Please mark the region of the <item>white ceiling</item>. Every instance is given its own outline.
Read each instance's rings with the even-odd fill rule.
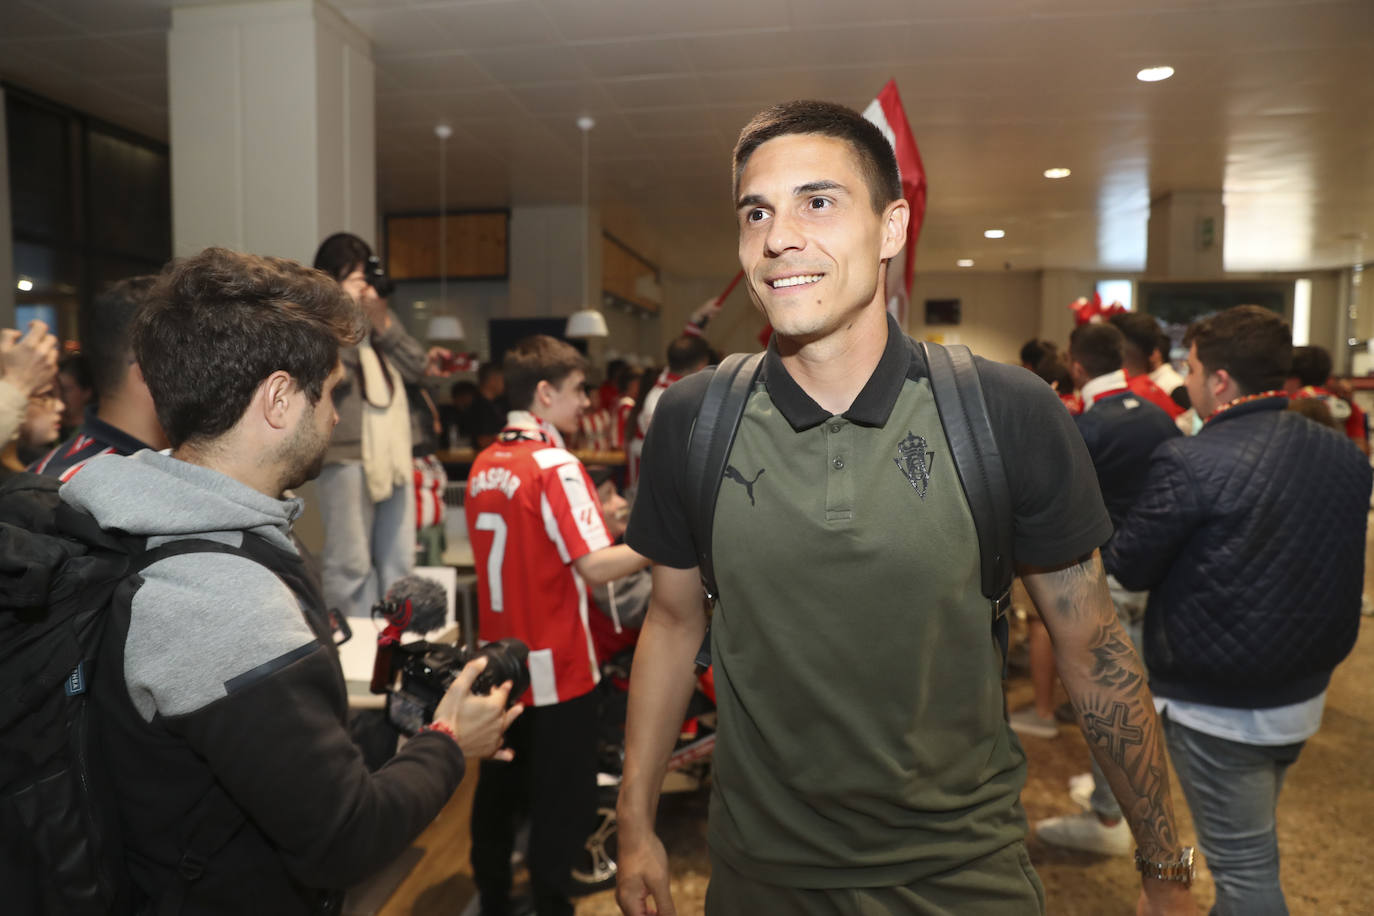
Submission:
[[[1223,189],[1227,208],[1226,264],[1229,270],[1300,269],[1347,264],[1357,257],[1355,235],[1374,237],[1374,0],[535,0],[335,0],[334,5],[373,40],[377,67],[378,187],[382,210],[435,207],[438,187],[435,123],[451,122],[449,205],[492,206],[577,200],[580,114],[596,116],[591,151],[593,200],[647,228],[649,255],[677,274],[703,276],[730,272],[735,252],[728,161],[737,130],[761,106],[787,98],[822,97],[862,108],[889,78],[896,78],[926,166],[930,191],[917,269],[952,269],[957,258],[974,257],[979,268],[1141,269],[1149,200],[1171,190]],[[0,0],[0,77],[155,137],[167,137],[166,30],[174,0]],[[1138,83],[1136,70],[1159,62],[1173,65],[1178,75],[1163,84]],[[1041,173],[1050,166],[1070,167],[1072,178],[1049,182]],[[1005,240],[987,241],[982,230],[1005,228]]]

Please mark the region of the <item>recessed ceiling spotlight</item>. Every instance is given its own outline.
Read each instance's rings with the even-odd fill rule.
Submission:
[[[1005,230],[1001,229],[987,229],[983,234],[986,239],[1000,239],[1006,236]]]
[[[1071,176],[1071,169],[1060,167],[1046,169],[1043,173],[1044,177],[1048,179],[1062,179]]]
[[[1143,69],[1137,72],[1137,79],[1144,82],[1156,82],[1168,79],[1173,76],[1175,72],[1173,67],[1168,66],[1157,66]]]
[[[27,278],[18,279],[16,286],[19,291],[27,292],[32,290],[34,286],[33,281]]]
[[[968,268],[974,266],[974,259],[958,259],[956,262],[957,266],[961,268]]]

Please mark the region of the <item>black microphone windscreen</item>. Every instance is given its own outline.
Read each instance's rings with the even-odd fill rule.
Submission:
[[[424,633],[443,627],[447,620],[447,594],[443,586],[432,580],[416,575],[409,575],[398,580],[387,590],[386,599],[399,604],[407,600],[411,601],[412,617],[406,628],[407,632]]]

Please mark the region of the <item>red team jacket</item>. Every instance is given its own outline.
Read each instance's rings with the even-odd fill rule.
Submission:
[[[466,488],[465,515],[478,578],[479,632],[484,642],[515,636],[530,645],[531,688],[520,700],[527,705],[545,706],[572,699],[591,691],[600,677],[589,628],[587,588],[571,563],[580,557],[610,544],[595,488],[580,460],[560,446],[551,431],[506,427],[498,441],[481,452],[472,466]]]

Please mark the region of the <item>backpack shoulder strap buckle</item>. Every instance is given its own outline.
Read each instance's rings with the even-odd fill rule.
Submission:
[[[1004,592],[999,596],[992,600],[992,609],[994,621],[1004,618],[1009,612],[1011,604],[1011,588],[1009,585]]]

